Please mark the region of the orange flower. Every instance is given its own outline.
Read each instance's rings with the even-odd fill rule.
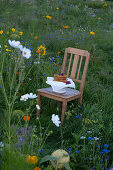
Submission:
[[[32,164],[36,164],[38,161],[37,156],[31,156],[31,162]]]
[[[56,9],[58,10],[60,8],[57,7]]]
[[[63,24],[63,27],[67,29],[69,26],[64,26]]]
[[[57,52],[57,54],[60,54],[62,52]]]
[[[23,35],[23,32],[19,32],[19,35]]]
[[[36,53],[41,53],[41,51],[39,50],[37,50]]]
[[[30,117],[28,116],[24,116],[23,119],[25,121],[29,121],[30,119]]]
[[[41,170],[41,168],[37,167],[35,167],[34,170]]]
[[[18,72],[16,72],[16,75],[18,75]]]
[[[8,34],[9,34],[9,32],[5,33]]]
[[[0,34],[3,34],[3,30],[0,30]]]
[[[91,30],[90,35],[94,35],[96,33],[92,31]]]
[[[37,36],[35,36],[35,39],[37,39]]]
[[[50,16],[45,16],[47,17],[45,18],[52,19],[52,17]]]

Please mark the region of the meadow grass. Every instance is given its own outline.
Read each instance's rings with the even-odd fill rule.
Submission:
[[[104,2],[99,1],[67,0],[45,0],[44,2],[40,0],[23,0],[19,1],[9,0],[2,0],[0,7],[0,30],[4,30],[0,37],[1,52],[0,55],[0,70],[2,67],[2,60],[4,57],[4,62],[2,74],[3,80],[0,78],[0,141],[4,143],[4,147],[1,146],[0,151],[0,163],[1,169],[9,170],[16,169],[32,169],[37,166],[43,169],[54,169],[48,161],[44,163],[40,163],[43,156],[50,155],[54,150],[63,149],[67,151],[71,159],[70,162],[70,167],[73,169],[89,169],[103,169],[110,169],[113,165],[113,146],[112,139],[113,133],[112,129],[113,107],[112,105],[113,101],[113,66],[113,20],[113,2],[108,1]],[[36,120],[36,111],[35,107],[37,100],[35,99],[24,102],[20,101],[20,97],[27,93],[37,94],[37,89],[49,86],[46,83],[46,78],[52,76],[56,73],[60,73],[62,63],[65,50],[68,47],[78,48],[86,50],[90,52],[90,60],[87,73],[83,97],[83,102],[82,106],[78,106],[77,100],[68,103],[66,114],[66,119],[63,127],[57,128],[51,121],[51,115],[56,114],[61,115],[61,110],[57,111],[56,106],[56,101],[42,97],[41,115],[39,120]],[[16,62],[15,57],[19,57],[18,51],[14,51],[8,44],[8,39],[15,40],[19,40],[21,44],[32,51],[32,55],[30,59],[25,59],[24,62],[25,67],[24,72],[25,76],[23,82],[18,88],[18,96],[15,98],[11,116],[9,119],[8,108],[1,81],[3,81],[5,86],[7,96],[9,101],[12,100],[19,81],[19,74],[16,75],[16,81],[13,82],[11,94],[10,93],[10,82],[11,76],[9,72],[13,74]],[[26,157],[29,155],[36,155],[38,158],[38,163],[32,165],[26,163]],[[37,49],[42,44],[46,49],[46,55],[42,56],[41,55],[40,64],[36,64],[39,58],[39,54],[36,53]],[[30,116],[30,121],[26,123],[23,120],[23,116],[26,114]],[[25,134],[18,130],[22,128],[24,128]],[[95,34],[93,35],[89,34],[92,30]],[[6,51],[7,48],[12,50],[12,52]],[[10,131],[10,144],[8,135]],[[18,33],[23,31],[23,36]],[[13,33],[12,28],[16,28]],[[32,127],[31,131],[27,128]],[[10,68],[10,60],[11,62],[11,71]],[[18,69],[15,70],[20,73]],[[86,138],[81,139],[82,136]],[[69,26],[66,28],[63,26]],[[62,52],[59,54],[56,52]],[[109,147],[105,145],[107,143]]]

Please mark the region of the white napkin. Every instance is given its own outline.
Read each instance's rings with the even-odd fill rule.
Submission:
[[[62,91],[65,87],[70,87],[75,88],[75,84],[72,79],[68,78],[67,77],[67,81],[70,81],[71,83],[72,84],[67,84],[62,82],[54,81],[53,82],[54,78],[52,77],[47,77],[47,79],[46,83],[52,86],[52,88],[54,92],[58,92]]]

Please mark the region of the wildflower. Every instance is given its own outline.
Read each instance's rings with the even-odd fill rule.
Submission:
[[[30,119],[30,117],[28,116],[24,116],[23,119],[25,121],[29,121]]]
[[[107,153],[111,152],[109,151],[111,150],[103,149],[102,152]]]
[[[59,10],[58,6],[56,9]]]
[[[42,149],[41,148],[40,153],[44,151],[44,149]]]
[[[103,7],[107,7],[109,5],[107,4],[103,4]]]
[[[107,148],[110,146],[106,144],[105,143],[104,147]]]
[[[80,116],[76,116],[76,118],[80,118]]]
[[[29,98],[29,94],[24,94],[26,95],[21,96],[20,101],[25,101]]]
[[[95,32],[91,31],[90,34],[91,35],[95,35]]]
[[[4,147],[4,143],[2,142],[0,142],[0,147]]]
[[[46,51],[46,48],[44,46],[40,45],[41,46],[37,47],[37,50],[42,51],[40,53],[41,55],[45,55]]]
[[[23,57],[27,58],[28,60],[31,56],[31,51],[25,47],[22,49],[22,53]]]
[[[30,93],[28,97],[31,99],[37,98],[36,94]]]
[[[32,164],[36,164],[38,161],[37,156],[31,156],[31,162]]]
[[[11,52],[11,50],[7,49],[6,49],[7,53],[8,51]]]
[[[34,170],[41,170],[41,168],[37,167],[35,167]]]
[[[11,47],[18,48],[21,50],[22,49],[22,45],[21,45],[20,41],[18,41],[12,40],[14,41],[8,40],[8,44],[9,43]]]
[[[75,153],[79,153],[79,151],[75,151]]]
[[[100,148],[102,146],[98,145],[97,144],[97,148]]]
[[[81,136],[80,139],[85,139],[87,137]]]
[[[63,27],[67,29],[69,26],[64,26],[63,24]]]
[[[107,161],[109,158],[109,156],[106,156]]]
[[[53,114],[52,117],[52,119],[51,119],[54,124],[58,127],[60,126],[58,125],[62,122],[58,120],[60,119],[59,118],[58,115]]]
[[[28,83],[26,83],[24,84],[28,86]]]
[[[15,32],[15,28],[12,28],[12,32]]]
[[[93,138],[92,137],[88,137],[88,140],[93,140]]]
[[[58,54],[62,53],[58,51],[57,54]]]
[[[3,30],[0,30],[0,34],[3,34]]]
[[[18,75],[18,72],[16,72],[16,75]]]
[[[71,148],[68,149],[69,151],[73,149]]]
[[[45,18],[52,19],[52,17],[50,16],[45,16],[47,17]]]
[[[32,36],[35,34],[33,33],[29,34]]]
[[[40,110],[40,106],[38,105],[36,105],[37,110]]]
[[[96,137],[94,137],[94,141],[95,139],[96,141],[100,139]]]
[[[19,35],[23,35],[23,32],[19,32]]]
[[[7,36],[9,33],[10,32],[6,32]]]
[[[98,19],[103,19],[100,17],[98,17]]]
[[[37,39],[37,36],[35,36],[35,39]]]
[[[4,45],[5,48],[9,46],[5,45]]]
[[[41,53],[41,51],[39,50],[37,50],[36,53]]]

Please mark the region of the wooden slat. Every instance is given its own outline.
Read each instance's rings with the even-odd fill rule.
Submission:
[[[68,52],[67,54],[68,49],[66,47],[65,52],[63,62],[61,73],[65,74],[66,62],[67,62]]]
[[[71,53],[69,64],[67,74],[67,78],[69,75],[69,73],[72,60],[72,55]]]
[[[77,78],[76,79],[78,80],[81,67],[83,56],[81,56],[80,63],[79,62],[79,67],[77,75]]]
[[[77,68],[79,57],[79,55],[74,55],[74,59],[72,68],[71,75],[70,77],[73,78],[75,78]]]
[[[81,56],[86,56],[90,53],[88,51],[74,48],[68,47],[67,50],[68,53],[79,54]]]

